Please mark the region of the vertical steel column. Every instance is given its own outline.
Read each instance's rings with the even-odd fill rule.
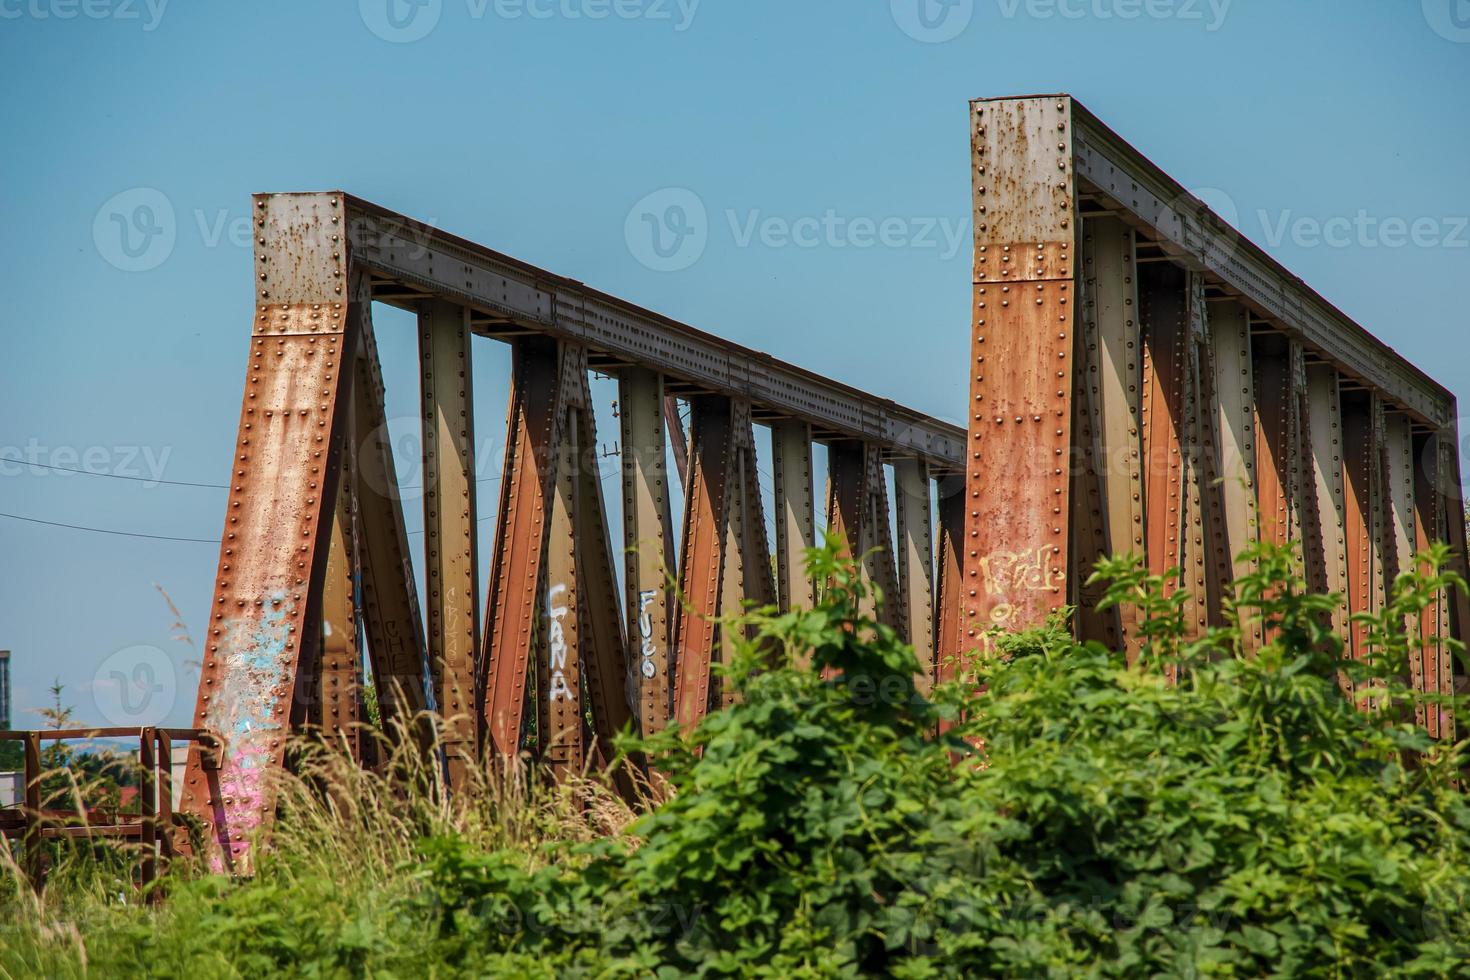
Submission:
[[[906,615],[905,630],[921,666],[925,683],[932,682],[934,675],[934,531],[931,495],[932,484],[927,463],[914,459],[899,459],[894,464],[898,540],[897,573],[901,603]]]
[[[583,600],[576,551],[576,468],[579,463],[577,426],[569,426],[552,445],[553,479],[547,510],[547,535],[542,579],[544,591],[542,617],[538,631],[537,684],[539,753],[557,777],[581,770],[585,759],[581,673],[581,604]]]
[[[1110,554],[1104,492],[1107,465],[1102,451],[1105,425],[1102,413],[1103,363],[1096,303],[1092,292],[1097,286],[1090,257],[1091,235],[1083,232],[1081,251],[1085,272],[1079,284],[1079,300],[1082,310],[1075,336],[1073,383],[1073,447],[1068,459],[1071,469],[1071,521],[1069,587],[1068,603],[1075,608],[1074,632],[1083,640],[1095,640],[1114,648],[1122,641],[1117,610],[1098,611],[1107,583],[1088,583],[1098,560]]]
[[[418,313],[422,409],[424,539],[428,601],[427,634],[430,669],[438,709],[445,722],[444,741],[451,787],[461,784],[476,755],[477,730],[474,697],[478,635],[477,611],[476,500],[472,399],[471,340],[468,309],[442,300],[424,302]]]
[[[732,438],[732,410],[729,399],[715,396],[692,398],[688,472],[680,556],[679,585],[683,601],[676,626],[677,662],[675,677],[675,713],[677,724],[687,727],[697,722],[708,710],[711,686],[711,661],[717,640],[717,618],[721,611],[721,586],[727,549],[726,532]]]
[[[813,475],[811,457],[811,433],[809,424],[795,421],[781,421],[771,426],[773,456],[774,520],[776,555],[776,579],[778,602],[783,610],[810,608],[814,603],[814,581],[805,573],[805,550],[815,545]]]
[[[1085,296],[1088,313],[1088,347],[1097,346],[1088,366],[1089,374],[1095,363],[1097,412],[1095,467],[1100,477],[1105,516],[1105,546],[1108,554],[1145,554],[1143,480],[1140,453],[1141,332],[1139,327],[1134,231],[1114,217],[1088,219],[1084,225]],[[1106,626],[1118,630],[1119,640],[1130,649],[1137,651],[1136,610],[1130,607],[1113,611]]]
[[[1153,574],[1163,575],[1172,568],[1180,569],[1178,578],[1169,575],[1164,582],[1166,595],[1184,587],[1190,597],[1186,605],[1186,624],[1193,630],[1202,629],[1206,622],[1202,552],[1203,534],[1193,466],[1186,457],[1195,451],[1189,437],[1189,421],[1193,416],[1194,393],[1190,389],[1189,354],[1192,343],[1188,324],[1187,279],[1183,271],[1170,263],[1148,266],[1140,281],[1140,304],[1144,336],[1142,420],[1144,451],[1147,567]]]
[[[963,563],[969,594],[965,612],[967,621],[1010,629],[1037,625],[1067,600],[1067,519],[1072,506],[1066,468],[1071,439],[1074,278],[1072,255],[1076,216],[1070,99],[1060,97],[972,102],[972,151],[975,240],[966,529]]]
[[[1237,575],[1250,571],[1250,564],[1235,561],[1257,538],[1255,475],[1256,431],[1253,361],[1251,355],[1248,310],[1236,300],[1213,302],[1210,312],[1214,365],[1214,390],[1216,402],[1216,430],[1219,434],[1224,526],[1231,558]],[[1255,642],[1261,640],[1258,623],[1253,625]]]
[[[1234,577],[1233,563],[1225,517],[1223,442],[1219,424],[1220,404],[1216,383],[1218,375],[1214,362],[1213,324],[1207,302],[1205,276],[1192,271],[1189,275],[1189,331],[1191,340],[1189,355],[1189,383],[1192,394],[1190,413],[1191,452],[1187,457],[1195,513],[1199,514],[1194,542],[1196,557],[1204,565],[1204,587],[1199,594],[1204,603],[1204,614],[1211,625],[1224,625],[1223,606]]]
[[[553,480],[552,453],[555,445],[561,372],[556,341],[525,337],[514,342],[507,442],[485,620],[485,651],[480,664],[486,678],[480,688],[484,709],[488,751],[502,759],[515,757],[520,747],[529,655],[547,597],[540,594]]]
[[[1390,584],[1399,572],[1412,570],[1417,538],[1415,527],[1415,488],[1413,438],[1410,417],[1401,413],[1386,413],[1384,421],[1384,452],[1386,459],[1384,468],[1387,527],[1385,563],[1385,578]]]
[[[1375,419],[1378,412],[1373,396],[1365,394],[1343,402],[1341,410],[1343,429],[1345,494],[1345,528],[1349,614],[1378,612],[1383,603],[1383,575],[1381,527],[1381,433]],[[1367,627],[1354,622],[1350,628],[1350,653],[1356,660],[1368,657]]]
[[[1431,437],[1421,457],[1425,462],[1417,478],[1425,485],[1421,495],[1435,495],[1435,508],[1443,541],[1452,549],[1447,569],[1466,578],[1466,524],[1460,470],[1460,433],[1453,423]],[[1420,624],[1421,635],[1426,631],[1436,642],[1429,646],[1426,676],[1436,680],[1440,693],[1464,693],[1464,668],[1456,662],[1448,642],[1449,635],[1463,643],[1470,626],[1470,598],[1458,589],[1448,589],[1438,603],[1438,620]],[[1451,742],[1455,740],[1455,716],[1448,708],[1440,708],[1437,728],[1429,732]]]
[[[735,639],[717,618],[738,613],[743,599],[766,605],[775,601],[775,589],[771,577],[771,557],[765,537],[748,404],[711,395],[692,398],[690,458],[681,554],[680,589],[685,598],[676,629],[675,713],[680,726],[692,725],[706,713],[713,698],[719,705],[729,704],[730,692],[714,685],[711,666],[717,648],[727,659]]]
[[[966,517],[967,494],[963,477],[956,475],[937,480],[938,508],[938,538],[936,579],[935,680],[952,680],[960,666],[959,660],[964,650],[979,645],[978,630],[967,624],[963,616],[967,601],[975,597],[966,595],[966,591],[977,591],[964,574],[962,562]]]
[[[1348,614],[1346,599],[1349,589],[1346,544],[1346,517],[1344,491],[1342,429],[1340,414],[1337,370],[1332,364],[1318,363],[1307,368],[1311,459],[1318,523],[1321,530],[1325,591],[1343,596],[1343,600],[1332,613],[1332,626],[1337,635],[1347,638]]]
[[[574,457],[575,519],[572,544],[577,560],[579,636],[578,663],[585,682],[584,689],[593,738],[591,760],[604,767],[614,759],[613,738],[633,719],[629,703],[637,699],[633,689],[637,676],[632,671],[623,624],[623,611],[618,599],[614,560],[603,498],[594,410],[589,387],[586,348],[563,345],[563,387],[567,406],[564,424],[577,450]],[[633,789],[622,772],[617,773],[618,785],[625,792]]]
[[[307,622],[307,599],[320,588],[342,441],[343,363],[351,363],[354,321],[368,301],[364,282],[348,264],[348,250],[342,238],[342,199],[335,194],[261,195],[254,199],[257,302],[222,545],[194,723],[218,732],[224,742],[220,770],[205,775],[197,749],[190,756],[183,809],[212,825],[209,861],[215,869],[250,872],[250,839],[273,820],[276,797],[271,772],[281,765],[292,711],[302,639],[316,624]]]
[[[827,500],[828,528],[846,539],[851,555],[858,560],[862,574],[882,592],[884,601],[880,609],[870,600],[865,603],[867,612],[881,622],[903,632],[905,616],[901,607],[888,516],[888,494],[878,447],[846,439],[829,444],[829,476]]]
[[[631,655],[638,668],[635,677],[640,730],[645,734],[665,727],[671,714],[672,676],[670,669],[671,609],[670,577],[675,573],[669,480],[667,473],[663,384],[659,373],[635,367],[623,370],[619,378],[625,558],[626,614],[629,638],[636,649]]]
[[[365,633],[374,686],[388,733],[395,734],[394,726],[405,726],[430,704],[426,691],[428,669],[425,642],[396,472],[386,421],[380,367],[372,335],[370,309],[365,306],[357,321],[363,339],[354,374],[351,421],[353,456],[349,461],[349,472],[355,472],[354,500],[356,508]]]
[[[318,701],[320,712],[318,720],[324,736],[336,744],[346,746],[356,760],[361,758],[359,718],[360,653],[358,649],[357,612],[353,599],[353,558],[350,492],[351,477],[345,466],[333,514],[326,573],[322,596],[321,643]]]

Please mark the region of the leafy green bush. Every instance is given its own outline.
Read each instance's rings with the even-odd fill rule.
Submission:
[[[832,583],[814,611],[746,613],[753,634],[727,672],[738,701],[687,731],[624,740],[623,749],[650,757],[673,795],[628,823],[593,784],[575,784],[481,806],[442,802],[431,785],[407,791],[344,772],[315,799],[306,780],[289,796],[277,847],[252,882],[178,881],[162,914],[53,900],[50,931],[14,927],[0,939],[0,973],[148,972],[209,976],[284,971],[302,974],[759,975],[1448,976],[1470,962],[1470,807],[1457,783],[1464,747],[1432,742],[1414,723],[1414,708],[1450,708],[1406,689],[1407,657],[1417,649],[1416,617],[1435,590],[1462,584],[1426,569],[1400,576],[1391,605],[1369,621],[1375,656],[1350,664],[1326,624],[1333,600],[1309,594],[1287,553],[1263,546],[1249,556],[1255,571],[1238,582],[1237,615],[1265,619],[1267,645],[1247,656],[1238,626],[1187,636],[1180,601],[1128,560],[1106,563],[1110,603],[1136,603],[1147,623],[1137,663],[1095,644],[1076,644],[1063,623],[994,640],[994,651],[964,664],[961,679],[921,694],[913,652],[864,611],[867,589],[834,541],[810,555],[812,576]]]

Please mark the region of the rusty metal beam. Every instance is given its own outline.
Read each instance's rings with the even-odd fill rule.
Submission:
[[[1342,596],[1342,600],[1332,613],[1332,626],[1337,635],[1346,637],[1348,624],[1347,596],[1349,588],[1348,576],[1342,430],[1337,371],[1331,364],[1317,363],[1307,367],[1307,397],[1309,405],[1310,455],[1317,514],[1323,557],[1323,587],[1326,592]]]
[[[1071,440],[1075,291],[1073,264],[1076,214],[1070,103],[1066,99],[1036,98],[972,105],[972,154],[975,239],[966,530],[963,564],[969,587],[964,615],[968,622],[1011,628],[1038,624],[1067,600],[1069,559],[1067,525],[1072,504],[1066,471]]]
[[[1205,626],[1202,533],[1197,495],[1193,494],[1192,467],[1186,457],[1195,451],[1190,440],[1189,424],[1195,397],[1190,385],[1187,277],[1176,267],[1152,264],[1140,273],[1140,312],[1143,328],[1142,421],[1145,482],[1146,562],[1151,574],[1164,575],[1165,595],[1185,587],[1190,597],[1186,604],[1186,623],[1195,631]],[[1178,569],[1178,575],[1166,575],[1172,569]]]
[[[938,537],[936,573],[935,678],[940,681],[954,679],[963,651],[979,646],[978,630],[964,620],[964,610],[973,596],[967,595],[972,581],[965,576],[962,563],[968,493],[959,477],[937,480],[938,502]]]
[[[487,604],[482,693],[488,750],[501,759],[516,756],[520,748],[529,657],[546,597],[540,595],[552,490],[553,466],[561,375],[557,342],[539,338],[525,338],[514,342],[506,456],[504,466]]]
[[[773,459],[774,523],[776,555],[776,583],[779,606],[786,610],[812,607],[815,598],[814,581],[807,575],[805,567],[805,550],[815,544],[813,479],[810,426],[803,422],[785,421],[771,425]]]
[[[602,489],[594,411],[587,378],[586,348],[576,347],[565,352],[563,383],[567,396],[564,443],[574,446],[574,519],[572,544],[577,563],[576,575],[580,592],[576,609],[581,621],[578,631],[585,700],[591,722],[590,761],[600,768],[610,764],[616,755],[612,739],[632,721],[631,688],[635,682],[623,622],[623,611],[617,596],[617,581]],[[632,789],[619,772],[622,790]]]
[[[1286,332],[1301,339],[1311,353],[1335,364],[1345,376],[1365,381],[1421,421],[1439,427],[1454,420],[1454,396],[1328,302],[1237,231],[1074,99],[1058,95],[1052,101],[1066,104],[1073,119],[1074,166],[1081,187],[1102,200],[1107,208],[1157,241],[1176,262],[1207,273],[1212,284],[1218,285]],[[1016,99],[986,104],[1041,101],[1036,99]],[[1055,165],[1037,173],[1057,174]]]
[[[630,367],[619,374],[619,411],[621,426],[626,609],[629,636],[635,650],[638,717],[641,731],[646,734],[666,726],[672,705],[671,634],[673,597],[669,584],[675,573],[669,473],[666,464],[666,405],[661,376],[655,371]]]
[[[687,486],[679,580],[683,601],[676,628],[675,716],[678,724],[686,727],[698,721],[711,708],[729,704],[731,692],[718,683],[711,668],[716,655],[727,662],[736,639],[718,618],[738,613],[742,602],[775,603],[775,593],[755,466],[754,446],[748,405],[719,396],[697,396],[691,400],[690,474]]]
[[[883,623],[905,632],[904,615],[901,605],[888,516],[888,494],[878,447],[845,440],[829,445],[828,466],[829,475],[827,499],[828,530],[843,537],[867,580],[877,586],[886,600],[879,609],[872,597],[864,601],[865,611]]]
[[[1084,343],[1088,356],[1083,370],[1097,381],[1087,384],[1087,392],[1095,403],[1092,468],[1098,477],[1103,508],[1103,547],[1106,554],[1144,554],[1144,520],[1140,412],[1142,333],[1139,327],[1134,232],[1117,219],[1097,218],[1084,222],[1083,256],[1085,281]],[[1137,649],[1136,610],[1129,607],[1113,610],[1100,625],[1105,636],[1115,632],[1118,642]]]
[[[333,512],[327,566],[322,595],[322,637],[317,700],[319,711],[316,720],[324,735],[335,744],[345,745],[354,759],[362,759],[360,717],[361,653],[358,646],[357,612],[354,599],[355,550],[352,531],[351,476],[345,473],[340,480],[336,506]]]
[[[889,453],[922,457],[939,469],[952,472],[962,466],[963,432],[956,427],[692,327],[357,198],[347,197],[348,231],[357,260],[382,282],[384,302],[403,302],[394,294],[433,295],[470,307],[484,317],[483,333],[512,328],[581,343],[603,364],[632,364],[658,371],[696,393],[720,394],[748,401],[762,418],[786,418],[809,422],[823,438],[857,438],[878,444]]]
[[[1345,498],[1345,535],[1347,559],[1348,609],[1350,615],[1378,612],[1382,607],[1384,596],[1382,526],[1382,433],[1378,420],[1382,414],[1371,395],[1360,395],[1344,401],[1341,408],[1343,432]],[[1349,649],[1352,657],[1361,660],[1369,655],[1367,626],[1354,622],[1350,627]]]
[[[899,460],[894,466],[898,543],[897,561],[898,599],[905,615],[904,632],[918,659],[926,682],[933,682],[935,646],[934,637],[934,529],[931,480],[926,464],[917,460]]]
[[[248,873],[252,837],[273,821],[275,802],[271,772],[282,764],[303,637],[318,624],[307,622],[308,598],[321,589],[343,438],[344,364],[351,364],[355,320],[365,315],[366,295],[349,275],[346,247],[331,248],[329,229],[341,223],[342,200],[321,195],[304,200],[256,198],[257,296],[244,396],[195,721],[220,733],[224,743],[219,770],[205,773],[197,749],[190,754],[182,808],[211,825],[209,862],[217,869]]]
[[[427,638],[431,676],[438,710],[446,722],[443,737],[451,787],[461,785],[476,756],[478,712],[474,700],[478,636],[477,607],[479,599],[476,550],[477,536],[469,310],[447,302],[433,301],[422,304],[418,316],[422,413],[424,540],[428,597]]]

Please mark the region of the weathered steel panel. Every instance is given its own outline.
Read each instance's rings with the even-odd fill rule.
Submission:
[[[396,473],[385,416],[382,382],[367,309],[357,321],[363,337],[355,369],[352,402],[352,457],[348,471],[356,475],[353,497],[356,506],[363,598],[363,619],[373,680],[384,722],[391,734],[393,720],[403,725],[431,704],[426,692],[427,654]]]
[[[1095,471],[1099,474],[1105,515],[1104,526],[1105,549],[1110,555],[1144,554],[1144,518],[1140,420],[1141,390],[1141,333],[1138,318],[1134,231],[1116,219],[1103,217],[1086,220],[1084,242],[1088,347],[1096,346],[1096,353],[1085,368],[1089,376],[1096,370],[1094,389],[1097,406]],[[1120,642],[1136,650],[1136,611],[1130,607],[1113,611],[1108,626],[1116,625]]]
[[[1235,561],[1257,538],[1255,471],[1256,431],[1253,362],[1251,356],[1248,311],[1236,301],[1222,301],[1211,304],[1210,317],[1214,362],[1216,421],[1220,450],[1220,473],[1222,480],[1223,518],[1234,575],[1250,572],[1250,563]],[[1249,638],[1260,643],[1259,623],[1248,625]]]
[[[864,600],[863,612],[896,629],[902,629],[904,614],[900,605],[888,514],[888,494],[878,447],[845,440],[829,444],[828,466],[829,474],[827,501],[828,531],[843,536],[865,579],[877,586],[884,599],[881,608],[873,597]]]
[[[1360,395],[1350,400],[1344,400],[1341,409],[1343,433],[1345,497],[1345,527],[1349,614],[1373,613],[1381,610],[1384,593],[1380,511],[1382,507],[1381,450],[1381,430],[1374,420],[1378,413],[1370,395]],[[1368,657],[1368,629],[1363,623],[1351,623],[1349,651],[1355,660]]]
[[[707,711],[711,692],[711,662],[717,641],[717,618],[721,611],[721,587],[726,550],[727,500],[731,478],[732,432],[732,409],[728,398],[704,395],[691,400],[690,472],[686,487],[678,586],[683,597],[676,628],[675,716],[678,724],[687,727],[698,721]]]
[[[665,727],[671,714],[672,684],[671,657],[672,595],[669,583],[677,570],[674,558],[671,507],[665,445],[665,401],[661,376],[655,371],[630,367],[619,374],[619,409],[621,428],[627,634],[634,649],[629,656],[636,665],[633,681],[640,728],[645,734]]]
[[[487,602],[482,694],[488,749],[499,758],[514,757],[519,751],[523,718],[529,654],[541,623],[547,596],[540,595],[553,479],[552,466],[559,407],[560,366],[557,342],[528,337],[515,342],[513,360],[506,454]]]
[[[576,612],[582,621],[577,635],[581,646],[579,657],[585,681],[585,699],[591,720],[593,761],[603,767],[615,757],[613,738],[632,721],[630,685],[633,679],[622,622],[623,612],[617,597],[617,581],[603,495],[594,412],[587,379],[586,349],[578,348],[564,357],[564,384],[570,397],[575,392],[565,424],[575,440],[574,473],[575,502],[573,538],[580,594]]]
[[[1192,450],[1188,440],[1187,421],[1192,394],[1189,390],[1186,276],[1174,266],[1154,265],[1147,267],[1140,280],[1140,304],[1144,346],[1142,419],[1146,526],[1146,562],[1150,573],[1164,576],[1165,594],[1172,594],[1182,586],[1192,592],[1185,621],[1196,627],[1202,624],[1203,577],[1193,558],[1194,527],[1185,454]],[[1179,574],[1165,574],[1176,568]]]
[[[778,604],[785,610],[811,607],[814,602],[814,583],[805,571],[805,550],[815,545],[813,475],[812,471],[810,426],[800,421],[783,421],[772,424],[771,433],[773,457],[774,521]]]
[[[307,622],[307,603],[323,580],[342,440],[343,362],[351,364],[354,316],[361,314],[361,299],[348,304],[340,291],[348,273],[345,247],[326,259],[314,245],[340,220],[341,198],[325,195],[283,200],[258,196],[255,202],[259,304],[256,309],[222,545],[194,725],[218,731],[223,743],[219,769],[206,771],[197,750],[191,753],[184,791],[184,810],[211,824],[210,863],[215,869],[246,873],[251,869],[250,840],[274,818],[274,791],[268,774],[281,764],[292,711],[302,639],[319,625]]]
[[[1348,611],[1346,598],[1349,588],[1347,568],[1346,518],[1344,490],[1342,430],[1340,414],[1337,370],[1331,364],[1319,363],[1307,367],[1311,464],[1318,522],[1321,532],[1324,572],[1323,586],[1327,592],[1342,596],[1342,600],[1332,613],[1332,627],[1339,636],[1347,637]]]
[[[441,300],[422,304],[418,316],[422,409],[424,540],[428,597],[427,637],[431,675],[438,709],[447,724],[443,736],[451,787],[463,783],[466,767],[474,764],[478,734],[474,694],[478,645],[478,570],[471,357],[468,309]]]
[[[345,473],[340,479],[332,523],[327,565],[322,595],[322,630],[317,722],[325,736],[337,744],[345,745],[355,759],[361,759],[360,703],[361,665],[353,586],[355,561],[350,494],[351,477]]]
[[[581,605],[584,599],[577,558],[576,509],[577,426],[571,426],[555,440],[550,453],[554,472],[547,505],[547,529],[543,570],[543,605],[537,631],[537,676],[538,732],[540,757],[558,777],[580,771],[585,764],[584,709],[581,675],[583,670]],[[511,700],[519,700],[524,692],[512,692]]]
[[[931,481],[926,463],[916,460],[899,460],[894,466],[898,542],[897,569],[900,592],[898,598],[905,613],[904,632],[922,666],[925,683],[933,681],[934,654],[934,526],[932,514]]]
[[[1038,624],[1067,600],[1070,482],[1067,473],[1071,443],[1075,290],[1073,264],[1076,211],[1072,169],[1071,102],[1065,98],[1032,98],[1005,103],[972,103],[972,149],[975,239],[966,530],[963,564],[970,589],[964,617],[985,627],[1015,628]]]
[[[953,679],[964,650],[979,646],[978,631],[964,620],[964,611],[967,601],[976,597],[966,591],[978,592],[970,584],[963,571],[962,560],[966,518],[967,495],[960,477],[937,480],[938,500],[938,536],[936,580],[935,677],[940,681]]]

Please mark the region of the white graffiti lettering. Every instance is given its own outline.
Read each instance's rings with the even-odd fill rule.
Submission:
[[[549,663],[551,674],[547,697],[549,702],[560,700],[574,700],[574,695],[567,683],[564,672],[566,666],[568,651],[563,621],[569,610],[566,605],[556,605],[557,597],[568,591],[565,583],[556,583],[547,592],[547,612],[549,623]]]

